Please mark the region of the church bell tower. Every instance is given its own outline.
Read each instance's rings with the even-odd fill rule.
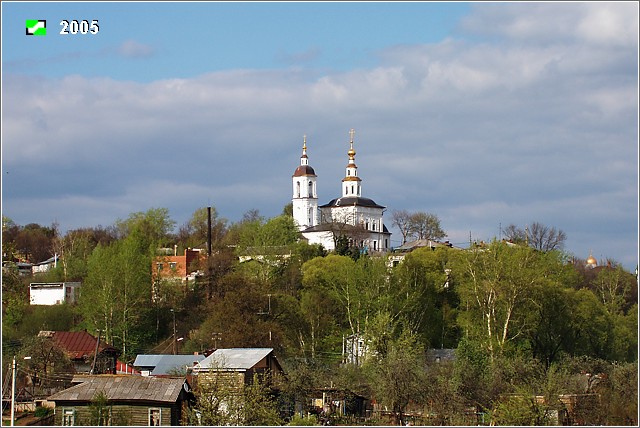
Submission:
[[[306,138],[306,134],[303,138],[303,144],[302,155],[300,159],[300,166],[297,167],[292,177],[293,193],[292,206],[293,204],[293,218],[300,230],[304,230],[310,227],[318,225],[318,203],[316,187],[316,181],[317,177],[313,168],[309,164],[307,153]]]

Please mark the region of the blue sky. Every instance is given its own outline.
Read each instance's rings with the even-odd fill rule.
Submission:
[[[466,3],[405,3],[400,6],[386,2],[360,3],[343,2],[329,3],[264,2],[250,3],[239,2],[219,3],[192,2],[83,3],[9,3],[3,6],[5,33],[10,38],[3,61],[7,61],[5,71],[57,77],[73,73],[94,77],[101,76],[146,82],[161,78],[186,78],[213,71],[235,69],[269,69],[297,66],[312,66],[321,70],[344,70],[375,65],[377,50],[395,45],[437,42],[451,34],[459,18],[469,11],[470,5]],[[65,19],[98,19],[100,26],[99,34],[90,37],[60,35],[60,22]],[[47,38],[24,37],[24,19],[46,19],[49,33]]]
[[[132,213],[158,207],[166,207],[179,226],[198,208],[212,204],[231,223],[253,208],[266,217],[277,216],[291,199],[291,175],[299,162],[303,135],[307,135],[309,161],[317,173],[320,204],[339,196],[347,158],[349,129],[355,128],[356,160],[363,183],[363,195],[389,208],[385,220],[390,229],[393,210],[424,211],[438,215],[450,241],[464,247],[470,238],[489,241],[510,223],[522,227],[535,221],[564,230],[568,236],[566,251],[578,257],[612,258],[634,271],[638,258],[638,4],[634,2],[515,2],[483,3],[389,2],[255,3],[113,2],[2,2],[2,213],[19,224],[57,222],[62,230],[110,224]],[[62,19],[99,20],[99,34],[59,35]],[[47,37],[25,36],[25,19],[47,19]],[[397,232],[391,244],[400,245]]]

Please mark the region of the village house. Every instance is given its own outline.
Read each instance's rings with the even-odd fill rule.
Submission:
[[[184,378],[170,378],[124,375],[100,375],[84,377],[84,381],[72,387],[52,395],[47,399],[55,404],[54,415],[54,425],[59,426],[77,426],[108,425],[135,426],[177,426],[182,424],[187,410],[194,400],[190,385]],[[101,405],[100,420],[97,420],[96,410]]]
[[[184,255],[177,255],[177,249],[174,249],[174,255],[159,255],[155,257],[152,263],[152,274],[154,282],[158,280],[167,279],[179,280],[183,282],[194,279],[198,272],[197,263],[202,259],[202,250],[188,248],[184,250]]]
[[[44,261],[38,263],[32,264],[32,274],[44,273],[48,272],[52,269],[57,267],[59,257],[56,253],[52,257]]]
[[[239,388],[244,385],[251,384],[255,375],[261,376],[266,383],[271,387],[277,387],[278,381],[284,374],[283,370],[274,353],[273,348],[230,348],[228,349],[218,349],[193,367],[192,372],[194,375],[208,377],[220,377],[224,378],[227,385],[232,388]]]
[[[62,348],[73,363],[76,373],[89,373],[93,372],[93,374],[108,373],[115,374],[118,367],[118,358],[120,351],[85,331],[72,332],[62,331],[40,331],[38,337],[47,337],[54,341]]]

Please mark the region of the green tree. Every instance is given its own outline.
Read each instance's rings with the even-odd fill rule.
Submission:
[[[391,301],[394,308],[391,313],[398,313],[397,318],[413,333],[420,336],[422,341],[433,347],[455,347],[460,333],[457,322],[459,299],[454,287],[450,283],[448,275],[448,265],[451,252],[446,248],[439,248],[434,251],[429,248],[420,248],[408,254],[400,265],[394,268],[393,275],[394,285],[390,291]]]
[[[422,212],[416,212],[410,216],[408,228],[411,235],[418,239],[422,239],[439,240],[445,237],[446,233],[441,229],[439,218],[434,214]]]
[[[527,326],[522,322],[525,314],[531,311],[536,287],[548,286],[558,274],[558,266],[561,262],[557,253],[542,253],[523,246],[511,246],[505,243],[494,241],[486,248],[478,247],[466,252],[462,252],[452,260],[451,273],[461,298],[462,320],[464,324],[465,332],[480,340],[489,352],[491,359],[504,351],[507,345],[523,334]]]
[[[112,243],[107,248],[99,245],[91,255],[88,262],[89,272],[79,300],[79,308],[87,326],[94,330],[101,330],[103,336],[108,343],[113,343],[117,336],[124,355],[129,356],[133,351],[130,347],[136,347],[150,340],[151,332],[148,323],[151,318],[151,259],[144,245],[144,240],[138,239],[138,233],[131,233],[126,239]]]
[[[47,337],[37,336],[31,336],[25,340],[19,354],[19,358],[27,356],[32,357],[23,363],[27,368],[27,372],[33,375],[32,383],[45,387],[58,386],[54,380],[55,375],[65,373],[73,373],[74,369],[73,365],[66,353],[53,339]]]
[[[417,341],[409,335],[405,334],[391,343],[387,355],[370,364],[370,383],[377,401],[391,409],[395,418],[396,425],[405,425],[405,410],[410,402],[424,403],[426,394],[425,388],[426,384],[425,360]]]
[[[178,241],[183,248],[195,247],[195,248],[204,246],[208,240],[208,226],[209,222],[208,215],[208,208],[204,207],[196,210],[192,215],[188,222],[179,228],[178,235]],[[227,231],[227,220],[221,217],[215,207],[211,207],[211,229],[212,247],[219,247]]]
[[[138,212],[130,214],[126,220],[118,220],[114,225],[120,239],[127,238],[131,233],[136,233],[140,241],[140,245],[146,249],[166,246],[171,239],[170,235],[175,227],[175,221],[170,218],[168,209],[164,208],[152,208],[144,212]]]
[[[239,420],[240,424],[248,426],[267,426],[282,425],[282,420],[278,412],[277,403],[270,388],[268,388],[264,380],[259,375],[254,374],[252,382],[244,386],[242,403]]]

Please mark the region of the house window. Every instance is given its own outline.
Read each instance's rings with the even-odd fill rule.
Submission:
[[[157,269],[158,271],[162,271],[163,267],[163,263],[157,263]]]
[[[170,269],[175,270],[177,265],[177,262],[169,262]]]
[[[149,426],[160,426],[161,424],[161,409],[159,408],[149,408]]]
[[[74,426],[75,424],[75,410],[72,408],[63,408],[62,411],[62,426]]]

